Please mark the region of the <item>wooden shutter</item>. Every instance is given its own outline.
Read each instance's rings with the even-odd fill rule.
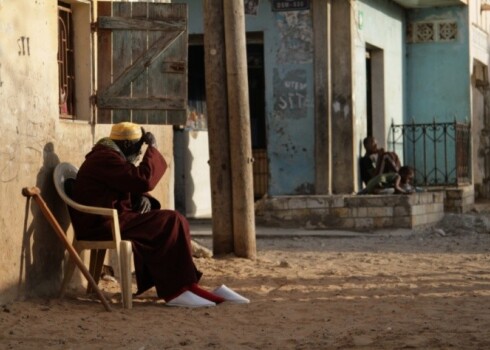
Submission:
[[[98,2],[97,39],[97,122],[102,123],[115,123],[123,121],[130,121],[141,124],[169,124],[174,125],[185,124],[187,104],[187,4],[179,4],[131,2]]]

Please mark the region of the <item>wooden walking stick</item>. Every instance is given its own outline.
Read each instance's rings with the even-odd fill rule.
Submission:
[[[73,247],[67,239],[65,233],[41,196],[39,187],[34,187],[28,188],[26,187],[22,189],[22,195],[28,198],[33,197],[39,206],[44,216],[51,225],[67,250],[68,250],[69,254],[81,271],[93,289],[97,294],[107,312],[111,310],[110,306],[105,297],[102,293],[97,284]]]

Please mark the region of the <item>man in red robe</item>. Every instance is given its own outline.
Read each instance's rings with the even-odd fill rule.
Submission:
[[[147,193],[153,190],[164,174],[167,168],[167,163],[156,147],[155,136],[133,123],[124,122],[113,125],[110,137],[101,139],[86,156],[84,163],[80,167],[73,190],[73,199],[84,205],[115,208],[118,212],[122,239],[132,241],[137,284],[139,294],[155,286],[158,296],[164,299],[169,306],[199,307],[216,305],[235,293],[224,286],[211,293],[197,285],[202,273],[197,270],[192,258],[189,226],[185,217],[173,210],[161,210],[159,202]],[[76,212],[71,212],[77,239],[103,240],[111,237],[110,222],[107,218]],[[148,145],[139,165],[134,164],[140,155],[143,143]],[[244,297],[242,302],[249,302]]]

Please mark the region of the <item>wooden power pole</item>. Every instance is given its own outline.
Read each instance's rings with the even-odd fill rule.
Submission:
[[[248,89],[246,39],[244,5],[244,0],[224,0],[223,5],[225,34],[228,99],[229,128],[231,156],[233,219],[234,253],[239,257],[256,258],[255,222],[253,190],[253,177],[250,120]]]
[[[204,22],[205,81],[206,85],[206,104],[208,120],[208,130],[211,186],[213,243],[213,251],[214,255],[233,253],[233,231],[232,186],[230,158],[230,145],[228,115],[226,77],[226,64],[224,31],[223,0],[204,0],[203,6]]]

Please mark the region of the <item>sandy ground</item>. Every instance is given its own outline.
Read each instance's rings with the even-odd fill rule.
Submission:
[[[257,238],[258,258],[254,261],[230,256],[218,259],[196,258],[196,264],[205,274],[201,284],[209,289],[224,283],[252,300],[248,305],[222,304],[208,309],[184,309],[167,307],[150,292],[136,299],[132,310],[122,310],[117,282],[105,281],[101,284],[113,307],[113,312],[106,312],[96,298],[87,298],[81,290],[64,299],[17,301],[0,307],[0,349],[317,349],[490,349],[490,215],[485,214],[448,215],[437,228],[414,231],[404,230],[374,232],[341,236],[328,234],[318,237],[291,237]],[[210,246],[211,238],[201,237],[196,240],[205,246]]]

